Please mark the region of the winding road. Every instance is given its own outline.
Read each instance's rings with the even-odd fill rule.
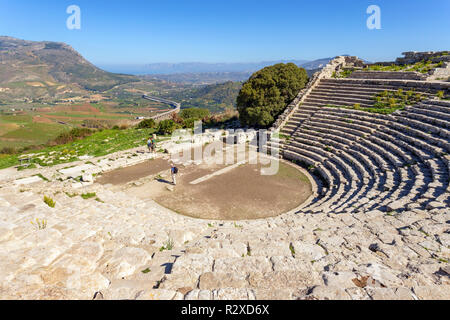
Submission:
[[[167,99],[156,97],[145,95],[143,95],[142,98],[148,100],[163,103],[170,105],[173,109],[169,111],[162,113],[152,117],[151,118],[155,120],[155,121],[167,119],[171,117],[173,113],[179,113],[181,109],[181,104]]]

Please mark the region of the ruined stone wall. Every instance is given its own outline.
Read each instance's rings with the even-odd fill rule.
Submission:
[[[450,61],[450,55],[444,55],[447,51],[441,51],[439,52],[407,52],[401,53],[405,56],[404,57],[398,58],[397,57],[396,64],[413,64],[419,62],[423,60],[430,60],[435,63],[437,62],[444,61]]]
[[[431,73],[428,77],[427,80],[430,81],[445,81],[449,82],[450,80],[450,62],[446,62],[444,63],[445,67],[441,68],[437,68],[431,71]]]
[[[345,79],[349,82],[354,81],[358,84],[378,85],[383,86],[393,86],[401,88],[406,90],[409,88],[412,90],[416,90],[429,93],[434,94],[438,91],[443,91],[446,96],[450,94],[450,82],[435,82],[427,81],[405,80],[400,80],[396,79],[391,80],[381,79]]]
[[[355,71],[348,77],[355,79],[388,79],[411,80],[420,80],[422,81],[427,80],[427,76],[422,74],[418,72],[398,72],[378,71]]]
[[[404,57],[397,58],[395,62],[377,62],[376,64],[381,66],[402,65],[409,65],[417,63],[423,61],[427,61],[429,60],[433,63],[437,63],[442,62],[443,66],[432,70],[427,74],[423,75],[424,79],[416,79],[412,76],[409,78],[404,78],[400,75],[397,79],[423,80],[432,81],[450,81],[450,56],[447,51],[442,51],[438,52],[403,52]]]

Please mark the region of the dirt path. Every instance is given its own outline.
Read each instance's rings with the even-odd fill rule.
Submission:
[[[104,185],[106,184],[121,185],[126,184],[130,182],[138,180],[142,178],[158,174],[162,171],[171,169],[168,161],[164,159],[159,158],[154,160],[149,161],[136,165],[112,171],[104,174],[96,180],[96,182]]]

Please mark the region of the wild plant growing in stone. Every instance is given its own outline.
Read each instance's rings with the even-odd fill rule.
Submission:
[[[93,198],[97,196],[96,193],[84,193],[86,194],[82,194],[81,197],[85,200],[87,200]]]
[[[44,203],[46,203],[50,208],[54,208],[56,204],[56,203],[52,198],[45,196],[44,197],[44,201],[43,199]]]
[[[169,238],[160,249],[160,252],[164,252],[162,251],[167,250],[169,251],[173,250],[174,246],[174,241],[170,238]]]
[[[289,248],[291,252],[292,256],[295,256],[296,253],[294,248],[292,244],[292,242],[289,246]]]
[[[42,230],[46,229],[47,225],[47,220],[43,219],[41,220],[38,218],[36,218],[35,222],[33,221],[31,221],[31,224],[37,228],[38,230]]]

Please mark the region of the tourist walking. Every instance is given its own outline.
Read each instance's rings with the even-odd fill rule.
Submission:
[[[156,151],[156,136],[154,133],[153,136],[151,140],[151,144],[152,152],[155,153]]]
[[[147,147],[148,145],[149,152],[153,152],[153,147],[154,149],[153,145],[153,142],[152,137],[149,137],[147,141]]]
[[[175,185],[177,184],[177,182],[178,169],[172,162],[171,164],[171,168],[172,184]]]

